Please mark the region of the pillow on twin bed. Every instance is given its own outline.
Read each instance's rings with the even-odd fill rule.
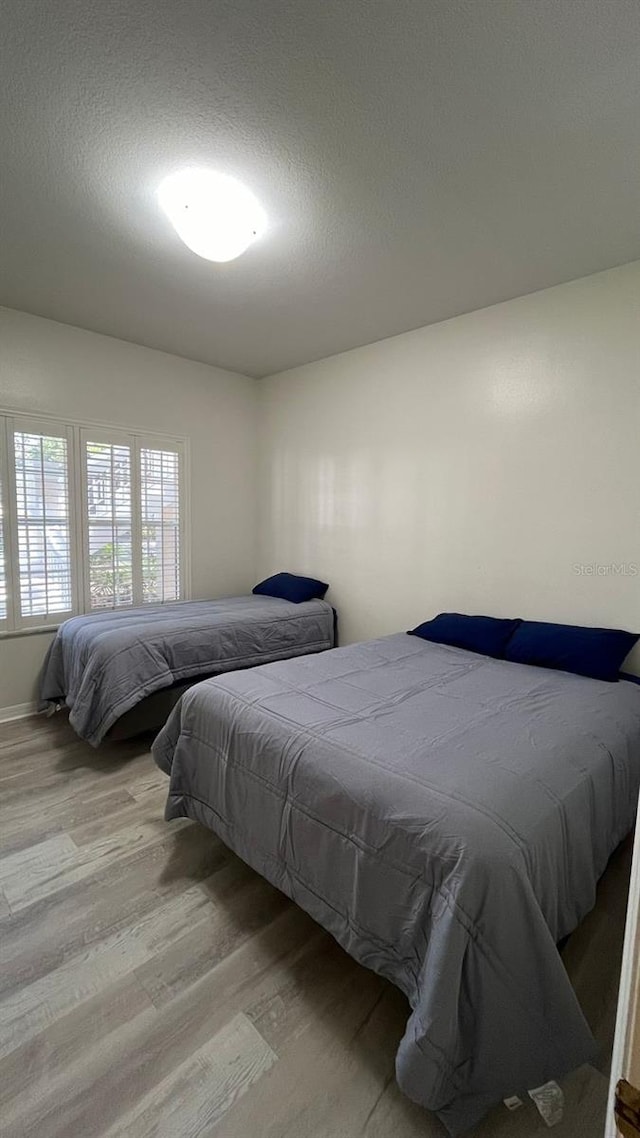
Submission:
[[[509,639],[520,623],[520,620],[502,619],[484,616],[472,616],[455,613],[441,613],[433,619],[422,624],[410,631],[408,635],[414,635],[431,642],[455,647],[501,659]]]
[[[270,577],[257,584],[252,590],[254,594],[263,595],[286,600],[295,603],[301,603],[315,599],[323,599],[328,589],[328,584],[312,578],[281,572]]]
[[[540,622],[521,621],[506,647],[504,658],[508,661],[556,669],[605,681],[618,681],[620,666],[639,638],[639,635],[620,630],[564,625]]]

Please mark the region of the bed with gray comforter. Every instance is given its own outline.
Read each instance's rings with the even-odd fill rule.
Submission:
[[[166,819],[188,816],[211,828],[242,858],[306,910],[358,961],[393,981],[407,995],[412,1011],[396,1057],[397,1082],[409,1097],[438,1114],[453,1135],[472,1127],[493,1103],[557,1077],[593,1057],[595,1045],[555,946],[594,905],[596,883],[614,849],[633,827],[640,776],[640,688],[628,682],[609,683],[492,659],[400,634],[328,653],[232,674],[198,684],[183,696],[152,748],[156,762],[170,777]]]
[[[181,602],[79,616],[62,623],[48,651],[40,677],[40,706],[65,702],[70,709],[70,722],[80,736],[96,747],[117,720],[147,696],[180,681],[244,668],[299,655],[323,651],[334,646],[335,612],[327,602],[318,599],[298,604],[267,596],[250,595],[207,601]]]

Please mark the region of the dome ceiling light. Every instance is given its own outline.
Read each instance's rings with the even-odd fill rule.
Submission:
[[[166,177],[158,189],[159,203],[184,244],[200,257],[217,262],[231,261],[239,256],[262,235],[266,227],[266,215],[253,193],[233,177],[206,169],[187,168]]]

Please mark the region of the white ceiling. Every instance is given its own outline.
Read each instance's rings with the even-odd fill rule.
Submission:
[[[41,0],[5,0],[2,14],[0,140],[0,303],[253,375],[263,375],[640,257],[640,2],[634,0]],[[198,259],[183,246],[156,205],[156,186],[171,170],[195,163],[233,174],[258,194],[269,216],[268,234],[236,262],[220,266]]]

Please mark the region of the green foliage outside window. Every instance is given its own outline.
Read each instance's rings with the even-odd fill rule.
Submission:
[[[95,601],[96,607],[131,603],[133,598],[133,579],[130,544],[107,542],[90,555],[90,589],[92,601]],[[159,559],[149,543],[156,538],[155,528],[143,527],[142,577],[143,581],[143,601],[148,602],[159,598]]]

